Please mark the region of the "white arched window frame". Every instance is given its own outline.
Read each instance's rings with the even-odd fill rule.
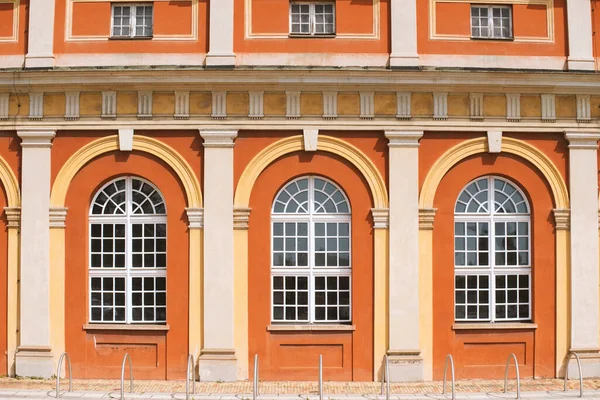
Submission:
[[[106,184],[96,193],[90,207],[89,220],[89,319],[90,323],[118,323],[125,324],[148,323],[166,323],[166,318],[167,214],[163,196],[155,186],[146,180],[136,177],[120,177]]]
[[[531,224],[530,207],[524,194],[516,185],[505,179],[497,176],[485,176],[468,183],[460,194],[455,205],[454,248],[455,280],[455,321],[482,321],[493,322],[516,321],[528,321],[532,319],[531,298]]]
[[[343,191],[332,181],[316,176],[305,176],[287,183],[276,196],[272,208],[271,223],[271,320],[276,323],[345,323],[350,322],[352,317],[351,304],[351,211],[349,202]]]

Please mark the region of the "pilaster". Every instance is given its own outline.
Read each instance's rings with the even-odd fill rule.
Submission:
[[[599,260],[598,229],[598,196],[597,173],[598,169],[597,156],[599,135],[566,132],[565,136],[569,142],[569,173],[570,195],[570,229],[571,233],[570,250],[570,262],[571,268],[570,285],[570,324],[571,328],[570,337],[570,351],[585,353],[586,363],[583,369],[584,376],[600,376],[600,363],[599,320],[598,316],[599,304],[599,289],[598,282],[600,278],[598,267]]]
[[[389,263],[388,310],[389,342],[388,357],[390,361],[390,381],[413,381],[422,380],[424,373],[420,347],[419,324],[419,254],[418,161],[418,152],[419,140],[423,135],[423,131],[386,131],[385,134],[389,141]]]
[[[591,1],[567,0],[567,19],[569,55],[567,59],[567,66],[569,70],[588,70],[593,71],[595,68],[595,60],[593,55],[592,38],[593,32],[592,28]]]
[[[234,11],[234,0],[220,0],[216,1],[211,1],[209,5],[210,8],[209,13],[210,17],[209,26],[209,51],[206,57],[206,67],[231,67],[235,66],[236,60],[233,50],[233,35],[234,29],[233,25]]]
[[[54,28],[55,0],[30,0],[29,5],[28,44],[28,52],[25,58],[25,68],[52,68],[54,64],[53,44]]]
[[[391,42],[390,67],[418,67],[419,63],[419,57],[417,51],[417,29],[416,18],[417,12],[416,8],[417,0],[391,0],[390,4],[391,10]]]
[[[55,130],[24,130],[16,132],[21,139],[22,155],[22,181],[20,275],[20,341],[16,357],[16,374],[20,376],[39,376],[47,378],[53,374],[54,370],[51,348],[50,295],[50,220],[49,216],[50,202],[50,164],[52,140],[55,135]]]
[[[19,236],[21,209],[18,207],[9,208],[5,206],[4,211],[7,222],[8,243],[7,262],[8,267],[7,276],[7,317],[6,321],[7,345],[8,376],[15,376],[15,358],[18,342],[18,308],[19,310],[18,301],[19,278],[18,274],[19,266]]]
[[[237,381],[237,361],[235,352],[234,323],[234,223],[233,200],[233,155],[234,141],[237,136],[237,130],[201,130],[200,134],[204,140],[204,233],[204,313],[204,346],[201,352],[199,364],[200,379],[207,381]]]

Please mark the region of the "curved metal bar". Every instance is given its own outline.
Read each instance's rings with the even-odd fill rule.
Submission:
[[[508,370],[510,363],[511,357],[511,355],[514,361],[516,371],[517,389],[517,395],[516,399],[520,399],[520,377],[518,363],[515,353],[511,353],[508,357],[506,364],[505,372],[504,393],[507,393]]]
[[[455,400],[455,371],[453,358],[451,354],[447,354],[445,361],[444,370],[443,385],[443,389],[442,394],[446,394],[446,385],[447,371],[448,361],[450,361],[451,369],[451,377],[452,387],[451,385],[452,393],[452,400]]]
[[[389,400],[390,392],[389,368],[389,360],[387,355],[384,355],[384,370],[382,378],[381,389],[381,395],[385,394],[386,398],[386,400]]]
[[[565,370],[564,385],[564,390],[566,393],[567,389],[568,371],[570,363],[570,362],[573,356],[575,356],[577,362],[579,374],[580,392],[579,397],[583,399],[583,390],[582,369],[580,359],[577,353],[573,352],[571,352],[568,357],[566,366]]]
[[[125,369],[126,361],[129,360],[129,364],[130,384],[130,393],[133,393],[133,372],[132,361],[130,355],[126,353],[123,360],[122,366],[121,381],[120,391],[121,397],[119,399],[124,400],[124,383]]]
[[[56,399],[60,398],[60,376],[63,359],[66,357],[67,358],[69,374],[68,376],[69,378],[69,390],[67,391],[72,391],[72,369],[70,357],[67,352],[63,352],[60,357],[59,360],[57,368],[56,379]]]
[[[259,395],[259,367],[258,354],[255,354],[254,360],[254,364],[253,385],[253,400],[256,400]]]
[[[322,356],[320,353],[319,358],[319,400],[323,400],[323,371]]]
[[[190,396],[189,384],[190,380],[190,371],[191,369],[192,377],[192,393],[195,394],[196,392],[195,385],[196,379],[195,368],[194,359],[192,354],[190,354],[189,353],[187,362],[186,381],[186,400],[189,400]]]

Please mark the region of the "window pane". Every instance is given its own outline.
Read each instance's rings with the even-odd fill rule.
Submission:
[[[530,320],[530,304],[529,299],[530,295],[529,278],[529,274],[522,274],[518,275],[496,276],[496,282],[495,299],[497,306],[497,312],[496,319],[513,320]]]
[[[464,320],[489,320],[489,280],[487,275],[457,275],[455,278],[455,318],[457,321]]]
[[[299,276],[273,276],[273,320],[298,321],[306,321],[308,318],[308,292],[307,277]]]

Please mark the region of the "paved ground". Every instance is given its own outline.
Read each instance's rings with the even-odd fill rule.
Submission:
[[[0,399],[44,399],[55,398],[55,380],[44,380],[0,378]],[[314,400],[318,399],[318,384],[314,382],[260,382],[260,399],[265,400],[273,399],[290,400],[299,399]],[[503,394],[503,381],[472,380],[456,382],[456,399],[477,399],[486,400],[515,398],[515,380],[509,381],[509,394]],[[535,379],[523,379],[521,383],[521,397],[529,398],[557,400],[563,398],[573,399],[578,397],[578,380],[569,381],[569,392],[563,393],[563,380]],[[120,397],[120,380],[73,380],[73,392],[66,392],[69,383],[64,379],[61,383],[61,397],[86,399],[95,398],[107,399]],[[192,398],[200,400],[240,400],[252,398],[252,382],[242,381],[225,383],[205,382],[197,382],[196,393]],[[380,393],[381,387],[379,383],[369,382],[324,382],[324,398],[332,400],[385,399]],[[185,399],[185,381],[135,381],[133,394],[126,393],[125,399]],[[442,382],[420,382],[416,383],[391,383],[391,399],[416,400],[449,399],[451,395],[441,396]],[[600,399],[600,379],[585,379],[584,384],[584,397],[592,399]]]

